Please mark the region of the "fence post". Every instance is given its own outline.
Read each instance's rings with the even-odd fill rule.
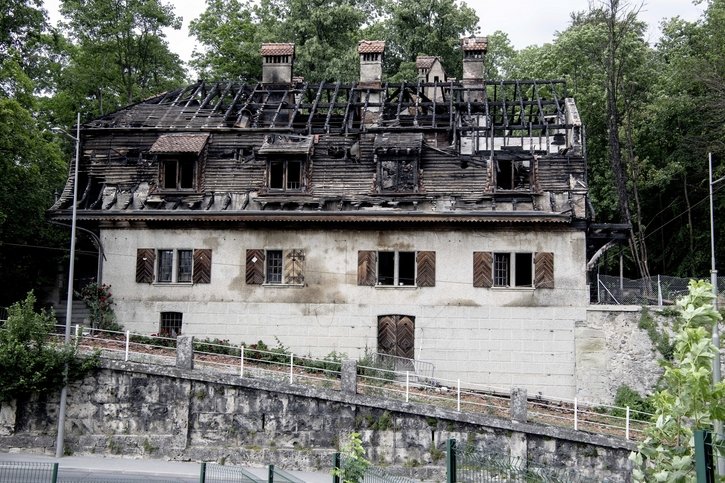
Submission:
[[[456,444],[456,440],[452,439],[448,439],[446,446],[446,472],[447,476],[446,481],[448,483],[456,483],[457,479]]]
[[[409,402],[409,371],[406,371],[406,382],[405,401],[408,402]]]
[[[269,464],[268,467],[268,483],[273,483],[274,479],[274,466],[273,464]]]
[[[353,360],[347,359],[342,361],[341,368],[341,390],[346,393],[355,394],[357,393],[357,361]]]
[[[52,467],[51,483],[56,483],[58,478],[58,471],[59,463],[55,462]]]
[[[626,440],[630,440],[630,408],[628,405],[626,408],[626,417],[625,436]]]
[[[658,306],[663,306],[663,300],[661,282],[660,276],[658,273],[657,280],[658,300]]]
[[[333,454],[333,483],[340,483],[340,475],[341,461],[340,454],[341,453],[337,452]]]
[[[240,377],[243,378],[244,376],[244,355],[245,347],[242,343],[240,349]]]
[[[200,477],[199,482],[201,483],[205,483],[206,479],[206,462],[202,462],[201,464],[200,471]]]
[[[176,367],[182,369],[189,370],[193,370],[194,367],[193,344],[194,337],[186,335],[179,335],[176,340]]]
[[[290,355],[290,366],[289,383],[292,384],[293,382],[293,375],[294,359],[294,355],[292,352]]]
[[[601,293],[600,295],[601,288],[600,275],[598,271],[597,274],[597,303],[600,304],[601,304]]]
[[[130,334],[130,330],[127,330],[125,336],[126,334],[125,349],[125,361],[128,361],[129,357]]]
[[[76,324],[75,329],[75,333],[76,345],[78,344],[78,340],[79,336],[80,328],[79,324]]]
[[[528,411],[527,391],[525,388],[515,387],[511,389],[510,398],[510,417],[512,421],[516,421],[522,423],[527,423],[527,409]]]
[[[460,379],[458,379],[457,382],[457,411],[460,412],[461,410],[461,388]]]
[[[709,431],[701,430],[696,430],[694,435],[695,445],[696,483],[714,483],[714,470],[712,446],[712,435]],[[710,465],[707,464],[709,460]]]
[[[574,401],[574,430],[577,431],[578,429],[578,400],[575,396]]]

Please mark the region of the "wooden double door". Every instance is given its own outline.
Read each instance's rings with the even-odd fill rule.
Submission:
[[[378,317],[378,352],[384,354],[412,359],[414,358],[415,317],[406,315],[384,315]]]

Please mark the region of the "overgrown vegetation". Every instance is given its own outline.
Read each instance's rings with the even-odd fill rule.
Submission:
[[[659,353],[663,356],[664,360],[671,361],[673,356],[674,345],[665,329],[659,327],[658,323],[651,315],[646,307],[643,307],[641,313],[638,328],[645,330],[653,344]]]
[[[113,296],[111,292],[111,286],[107,284],[99,284],[92,282],[83,287],[80,292],[75,293],[81,298],[90,311],[90,320],[92,328],[111,331],[122,331],[123,327],[117,323],[115,313],[113,307],[114,303]]]
[[[694,429],[711,429],[713,421],[725,419],[725,382],[712,383],[712,363],[718,350],[712,343],[708,329],[722,318],[713,307],[712,287],[708,282],[692,280],[689,285],[689,294],[676,302],[683,323],[676,335],[673,362],[663,361],[665,371],[662,382],[662,389],[653,396],[651,401],[655,409],[655,423],[646,429],[646,438],[631,457],[635,465],[633,475],[636,481],[694,481]]]
[[[612,415],[619,417],[626,417],[626,407],[630,407],[630,411],[636,411],[642,413],[654,414],[654,407],[648,397],[644,397],[627,385],[625,384],[619,386],[616,393],[614,403],[615,408],[611,411]],[[643,416],[635,413],[632,417],[641,420]]]
[[[341,461],[340,468],[333,468],[333,475],[340,478],[341,483],[358,483],[362,482],[366,471],[370,465],[369,461],[365,458],[365,451],[362,445],[360,434],[356,432],[352,432],[349,436],[347,443],[341,449]]]
[[[74,345],[64,345],[54,335],[55,317],[46,311],[36,312],[34,307],[36,302],[34,294],[30,292],[23,301],[16,303],[9,308],[8,319],[0,331],[0,401],[5,401],[38,393],[48,392],[60,389],[65,384],[66,366],[68,382],[80,379],[98,365],[98,354],[87,356],[79,356]]]

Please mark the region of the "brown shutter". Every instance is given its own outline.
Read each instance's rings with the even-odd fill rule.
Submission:
[[[136,283],[153,283],[154,279],[155,249],[143,248],[145,249],[137,249],[136,278]]]
[[[304,250],[300,249],[285,250],[284,273],[284,283],[289,284],[303,284],[304,282],[303,267],[304,269],[305,254]]]
[[[195,249],[193,255],[193,283],[210,283],[211,277],[212,251],[211,249]]]
[[[378,352],[383,354],[396,355],[396,342],[397,332],[396,328],[397,316],[380,316],[378,319]]]
[[[396,329],[397,329],[396,339],[397,347],[397,356],[412,359],[414,358],[414,318],[407,316],[400,316]]]
[[[371,286],[375,286],[377,279],[377,251],[358,251],[358,285]]]
[[[493,252],[473,252],[473,287],[480,287],[489,288],[493,286],[492,274],[493,270]]]
[[[264,267],[265,253],[263,249],[248,249],[246,252],[246,284],[263,284],[265,279],[264,272]]]
[[[435,271],[436,251],[422,251],[417,253],[417,275],[416,282],[418,287],[434,287],[436,275]]]
[[[534,284],[535,288],[545,288],[554,289],[554,254],[551,252],[539,252],[535,254],[534,263],[535,267]]]

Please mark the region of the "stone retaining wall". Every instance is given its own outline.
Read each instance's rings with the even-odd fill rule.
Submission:
[[[511,420],[477,414],[466,414],[439,408],[362,395],[353,392],[316,388],[173,367],[104,359],[102,368],[69,388],[65,446],[74,453],[111,453],[136,457],[151,456],[178,460],[223,461],[228,464],[259,465],[273,463],[288,469],[325,470],[330,467],[332,454],[350,432],[359,432],[372,462],[429,481],[444,481],[444,453],[446,440],[452,438],[480,449],[526,458],[550,466],[568,469],[593,481],[628,481],[629,469],[627,457],[634,444],[619,439],[522,422],[520,413]],[[0,450],[15,447],[52,453],[56,434],[58,399],[54,393],[0,408]]]

